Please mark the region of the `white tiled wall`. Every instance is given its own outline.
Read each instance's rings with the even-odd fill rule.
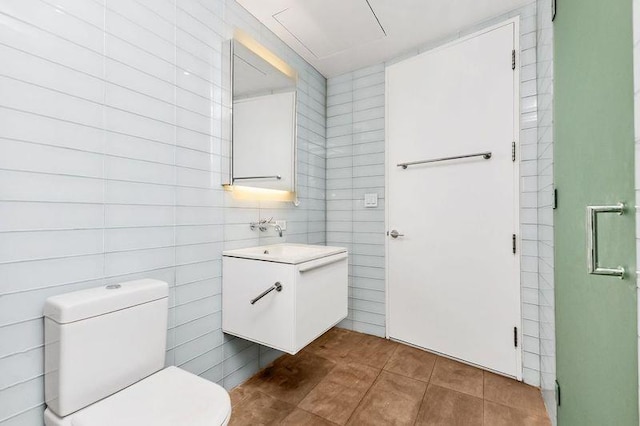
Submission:
[[[327,244],[347,246],[350,252],[349,279],[349,317],[340,324],[341,327],[385,337],[384,254],[385,247],[384,186],[384,117],[385,67],[381,64],[328,80],[327,89]],[[364,193],[374,193],[378,195],[378,208],[364,208]]]
[[[279,240],[273,233],[261,236],[249,230],[248,223],[262,216],[288,220],[287,241],[325,243],[325,79],[232,0],[5,0],[0,6],[0,255],[0,423],[4,425],[42,425],[43,395],[43,301],[50,295],[141,277],[159,278],[170,283],[170,308],[167,361],[231,388],[279,354],[241,340],[225,337],[220,329],[221,250]],[[241,27],[299,71],[298,158],[300,207],[281,203],[236,202],[220,187],[230,113],[227,103],[230,77],[223,67],[223,41],[231,36],[234,25]]]
[[[555,339],[554,267],[554,244],[553,211],[554,186],[553,181],[553,91],[554,87],[553,70],[553,31],[551,1],[539,1],[537,7],[537,77],[538,103],[537,107],[538,121],[537,169],[538,177],[538,270],[539,296],[540,364],[541,387],[543,395],[552,423],[556,424],[556,406],[555,383],[556,378]]]
[[[353,255],[350,276],[350,305],[349,318],[342,326],[379,335],[385,334],[384,287],[384,134],[384,63],[330,79],[327,84],[327,244],[349,244]],[[521,164],[521,219],[523,343],[524,353],[523,374],[525,382],[538,386],[554,382],[553,312],[552,229],[552,212],[548,194],[551,189],[551,60],[550,51],[551,41],[549,13],[538,17],[536,1],[527,6],[496,18],[404,55],[396,60],[407,58],[488,26],[520,15],[520,60],[521,129],[519,153]],[[363,192],[377,192],[381,198],[380,207],[371,210],[363,208]],[[544,110],[539,111],[539,96],[541,92]],[[541,275],[546,284],[542,289],[538,283]],[[539,113],[543,118],[539,131]],[[544,78],[538,81],[539,72]],[[538,26],[545,31],[537,32]],[[544,334],[541,341],[541,328]]]

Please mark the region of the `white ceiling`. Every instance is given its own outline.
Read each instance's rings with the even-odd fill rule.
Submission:
[[[331,77],[389,60],[422,45],[453,35],[459,31],[508,11],[527,4],[531,0],[237,0],[240,4],[256,17],[326,77]]]

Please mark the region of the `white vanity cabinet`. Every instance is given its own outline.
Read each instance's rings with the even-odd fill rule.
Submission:
[[[296,353],[347,316],[348,286],[348,258],[345,248],[285,244],[223,252],[222,327],[224,332],[248,340],[292,354]],[[313,248],[307,252],[305,248]]]

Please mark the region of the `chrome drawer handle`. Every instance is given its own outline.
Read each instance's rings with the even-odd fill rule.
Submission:
[[[317,269],[326,266],[339,262],[348,258],[347,253],[343,253],[337,257],[330,258],[326,261],[321,262],[317,263],[312,263],[313,261],[307,263],[302,265],[299,270],[299,273],[303,273]]]
[[[251,300],[250,301],[251,306],[252,305],[273,291],[281,292],[282,290],[282,286],[280,282],[276,282],[273,286],[263,292],[255,298]]]
[[[587,266],[589,274],[597,275],[614,276],[624,278],[625,274],[625,269],[621,266],[614,268],[601,267],[599,264],[598,239],[597,234],[597,216],[601,213],[614,213],[620,215],[625,214],[625,204],[621,202],[616,205],[608,206],[587,206],[587,236]]]

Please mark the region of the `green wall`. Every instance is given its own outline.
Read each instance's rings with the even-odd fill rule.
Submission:
[[[558,410],[560,426],[617,425],[638,425],[638,401],[637,308],[635,271],[636,245],[635,237],[633,81],[632,30],[632,0],[558,0],[557,17],[554,24],[555,52],[555,124],[555,181],[560,201],[555,214],[555,237],[557,374],[561,389],[562,404]],[[624,200],[630,207],[628,215],[603,217],[600,228],[602,261],[606,266],[624,265],[631,273],[626,279],[588,275],[586,269],[585,208],[589,204],[613,204]]]

